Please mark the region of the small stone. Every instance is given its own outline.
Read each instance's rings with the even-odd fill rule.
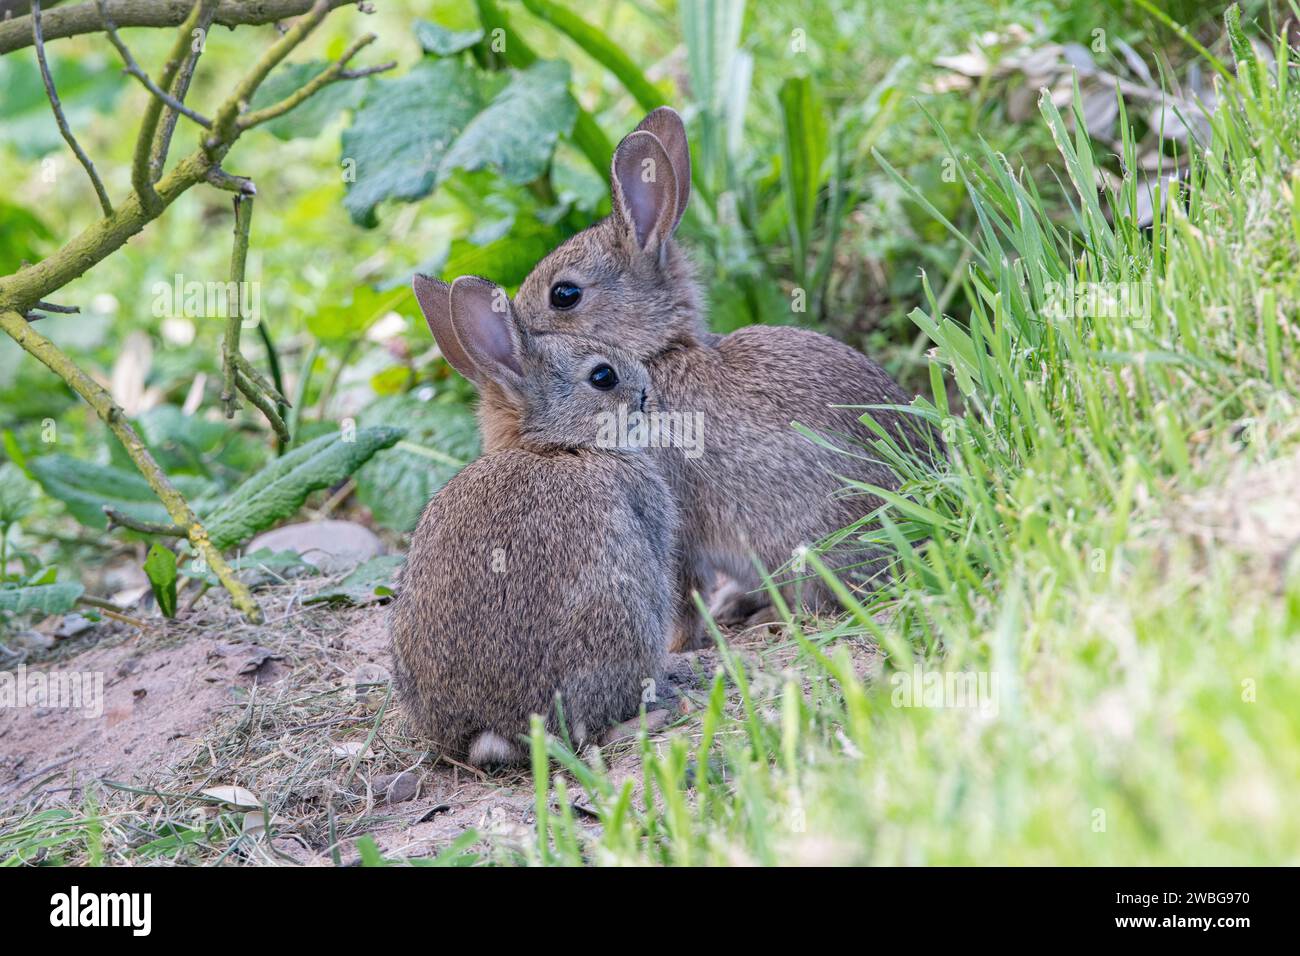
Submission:
[[[609,729],[601,738],[601,746],[607,746],[620,741],[635,738],[640,730],[641,720],[640,714]],[[645,720],[648,733],[654,733],[666,726],[670,717],[670,712],[664,708],[646,712]]]
[[[330,574],[348,571],[360,564],[383,553],[383,544],[374,532],[355,522],[335,520],[289,524],[257,536],[245,547],[245,552],[251,554],[263,548],[276,552],[288,550],[298,553],[303,560]]]
[[[388,803],[393,804],[405,802],[413,799],[417,796],[420,786],[420,779],[413,771],[399,773],[388,787],[386,793],[386,799]]]

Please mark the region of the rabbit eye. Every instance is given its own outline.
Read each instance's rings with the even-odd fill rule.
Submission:
[[[598,390],[609,391],[617,385],[618,379],[617,375],[613,368],[607,364],[600,364],[593,369],[589,375],[589,383]]]
[[[570,283],[558,282],[550,289],[550,303],[555,308],[563,310],[571,309],[580,301],[582,294],[582,289]]]

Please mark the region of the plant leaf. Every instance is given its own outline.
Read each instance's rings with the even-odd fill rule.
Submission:
[[[163,615],[169,619],[175,617],[177,596],[177,568],[176,555],[168,548],[155,542],[150,548],[143,566],[144,571],[150,583],[154,596]]]
[[[295,514],[311,492],[336,484],[349,476],[381,449],[391,447],[403,436],[404,430],[396,428],[361,428],[350,441],[338,434],[324,435],[289,452],[233,490],[228,497],[205,517],[204,522],[215,547],[224,549],[244,541],[276,522]]]
[[[297,138],[314,138],[343,110],[356,109],[365,97],[371,78],[361,77],[356,79],[329,83],[287,113],[264,124],[262,128],[279,139],[285,141]],[[292,94],[330,66],[326,61],[311,61],[284,65],[273,73],[259,88],[255,94],[250,109],[255,110],[271,106]]]
[[[481,81],[474,69],[457,58],[421,62],[402,77],[374,82],[341,140],[343,160],[355,162],[354,181],[349,183],[344,203],[354,221],[364,225],[375,225],[374,208],[385,199],[412,201],[430,194],[436,182],[438,166],[448,147],[485,104]]]
[[[397,574],[406,559],[401,555],[381,555],[361,564],[337,584],[323,589],[305,600],[304,604],[327,602],[344,602],[356,605],[364,605],[392,597],[395,592]]]
[[[29,469],[47,494],[62,501],[77,520],[88,527],[103,529],[108,525],[103,507],[111,507],[139,520],[164,523],[171,520],[143,476],[110,466],[93,463],[56,453],[29,459]],[[172,482],[197,510],[202,510],[204,500],[215,493],[215,486],[203,479],[190,476],[172,476]]]
[[[439,401],[422,401],[411,394],[378,399],[361,414],[360,423],[364,425],[388,421],[402,421],[408,430],[406,438],[394,447],[378,454],[357,473],[357,494],[361,502],[369,508],[376,523],[400,531],[413,530],[428,500],[463,466],[479,454],[479,438],[475,415],[462,405]]]
[[[524,184],[544,174],[558,139],[572,130],[578,107],[568,91],[568,64],[543,60],[510,74],[502,86],[502,76],[482,74],[458,58],[421,62],[403,77],[374,83],[342,139],[343,158],[356,164],[344,203],[356,223],[375,225],[375,206],[387,199],[410,201],[423,198],[458,169],[475,170],[491,166],[510,182]]]
[[[84,586],[76,582],[59,583],[12,588],[0,588],[0,610],[20,614],[35,611],[48,615],[68,612],[84,592]]]
[[[481,28],[466,30],[452,30],[427,20],[417,19],[415,23],[415,35],[424,51],[440,57],[451,56],[469,48],[483,39],[484,33]]]
[[[790,219],[790,229],[794,263],[801,281],[807,267],[807,258],[811,245],[818,193],[823,181],[823,169],[828,150],[828,133],[824,108],[811,79],[805,76],[788,78],[783,82],[778,95],[782,122],[782,184]]]

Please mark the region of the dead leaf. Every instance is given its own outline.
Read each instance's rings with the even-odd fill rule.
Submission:
[[[257,796],[250,791],[236,785],[214,787],[202,790],[200,794],[223,802],[239,809],[260,809],[262,803]]]

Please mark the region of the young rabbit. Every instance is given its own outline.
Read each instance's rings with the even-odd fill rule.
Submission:
[[[696,646],[706,638],[691,593],[706,594],[716,572],[723,572],[752,594],[760,585],[753,558],[771,571],[787,564],[802,546],[814,544],[872,511],[881,501],[851,481],[896,489],[898,476],[861,447],[875,436],[860,420],[863,405],[906,404],[910,399],[880,366],[850,347],[814,331],[782,326],[751,326],[721,337],[707,331],[693,269],[672,239],[690,194],[690,156],[682,120],[665,106],[652,112],[618,146],[611,167],[612,213],[549,253],[522,283],[510,308],[514,325],[527,333],[577,333],[614,343],[645,362],[663,405],[700,416],[704,429],[702,454],[691,457],[674,448],[655,453],[682,511],[681,619],[675,646]],[[939,438],[914,416],[883,411],[867,412],[897,440],[926,458],[943,454]],[[829,565],[867,577],[879,570],[879,557],[848,538],[825,556]],[[482,415],[489,448],[496,432],[509,432],[508,410],[487,406]],[[802,583],[802,602],[814,608],[835,602],[818,580]],[[809,441],[790,426],[797,421],[852,453],[844,454]],[[732,621],[766,601],[761,598],[731,610]]]
[[[510,430],[492,433],[487,453],[467,466],[431,498],[415,531],[390,621],[396,681],[410,717],[443,751],[482,766],[522,760],[531,714],[543,714],[552,733],[565,730],[576,743],[636,713],[645,687],[662,676],[675,610],[675,504],[651,457],[636,445],[636,435],[619,437],[615,423],[655,407],[648,374],[642,364],[619,348],[569,335],[519,334],[487,281],[466,276],[450,287],[432,285],[443,298],[429,322],[442,349],[457,369],[478,383],[492,415],[509,410]]]

